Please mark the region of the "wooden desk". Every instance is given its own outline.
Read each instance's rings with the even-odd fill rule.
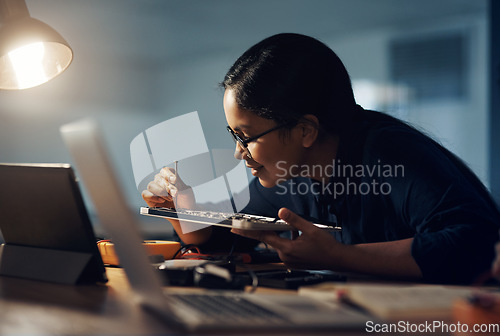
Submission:
[[[159,335],[174,335],[166,324],[146,312],[138,305],[133,302],[133,295],[123,270],[118,268],[107,268],[107,273],[110,280],[106,285],[80,285],[76,286],[68,285],[61,285],[0,276],[0,335]],[[343,334],[351,336],[366,335],[366,332],[351,332],[339,333],[334,334],[339,336]],[[258,292],[288,292],[283,290],[259,288]],[[258,331],[259,336],[266,334]]]
[[[126,279],[121,269],[108,269],[109,283],[101,286],[89,285],[80,285],[76,286],[47,283],[7,277],[0,277],[0,335],[34,335],[38,334],[51,335],[130,335],[167,334],[168,330],[165,325],[143,311],[140,307],[131,302],[131,292]]]
[[[123,270],[119,268],[107,268],[107,273],[110,280],[106,285],[62,285],[0,276],[0,335],[140,335],[173,335],[166,324],[146,312],[138,305],[133,302],[133,296],[127,279]],[[259,288],[258,292],[279,291],[283,290]],[[259,336],[266,334],[258,331]],[[304,333],[295,333],[296,336]]]

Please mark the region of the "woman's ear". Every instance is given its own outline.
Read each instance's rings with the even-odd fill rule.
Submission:
[[[317,117],[311,114],[307,114],[302,117],[300,124],[302,128],[302,143],[304,147],[308,148],[312,146],[317,139],[319,134],[319,121]]]

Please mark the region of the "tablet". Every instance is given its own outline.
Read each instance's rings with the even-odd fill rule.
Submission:
[[[75,282],[106,282],[107,280],[103,263],[97,247],[94,231],[72,168],[67,164],[0,164],[0,230],[4,241],[0,266],[0,274],[9,275],[11,271],[23,277],[59,282],[68,282],[72,271]],[[29,260],[20,260],[22,255],[26,259],[29,255]],[[59,271],[62,278],[56,278]],[[44,270],[45,266],[53,269]],[[46,263],[43,267],[40,263]]]

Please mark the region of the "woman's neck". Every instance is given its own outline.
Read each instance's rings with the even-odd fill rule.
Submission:
[[[338,149],[339,143],[339,136],[328,136],[321,141],[317,142],[307,150],[305,162],[303,169],[308,169],[310,178],[319,181],[323,183],[327,183],[330,177],[326,167],[334,164]]]

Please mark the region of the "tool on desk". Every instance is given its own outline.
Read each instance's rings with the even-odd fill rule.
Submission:
[[[162,256],[162,261],[172,259],[177,251],[181,248],[181,244],[179,242],[169,241],[146,240],[142,243],[147,252],[149,256]],[[103,262],[108,265],[117,266],[121,264],[115,250],[113,242],[110,240],[101,240],[97,242],[98,248],[102,258]]]
[[[334,272],[328,271],[302,270],[292,270],[275,269],[271,270],[253,271],[258,280],[258,285],[263,287],[287,289],[298,289],[299,287],[312,285],[329,281],[345,282],[346,278],[345,276]],[[248,277],[250,276],[242,272],[238,275]]]
[[[145,251],[142,246],[142,239],[138,224],[134,215],[127,206],[121,189],[109,160],[109,156],[103,145],[96,125],[86,120],[63,126],[62,131],[64,140],[72,155],[94,204],[102,226],[112,237],[116,250],[136,297],[145,308],[161,318],[173,328],[177,327],[184,331],[231,330],[235,331],[246,330],[310,330],[319,329],[326,330],[351,329],[362,330],[370,316],[345,306],[328,304],[322,301],[293,294],[271,295],[252,294],[244,292],[228,292],[220,290],[201,293],[174,293],[168,288],[162,288],[159,276],[150,265]]]

